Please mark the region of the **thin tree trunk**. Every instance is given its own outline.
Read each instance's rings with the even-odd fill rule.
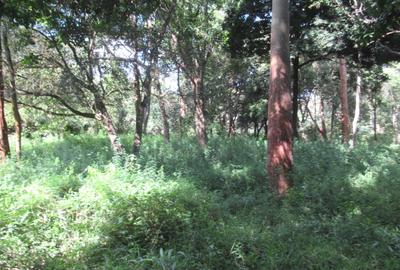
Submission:
[[[181,72],[179,66],[178,68],[177,80],[177,84],[179,99],[179,126],[181,137],[184,133],[184,125],[186,116],[187,108],[184,95],[181,88]]]
[[[170,132],[169,125],[168,116],[165,104],[164,96],[163,95],[160,81],[159,77],[159,73],[157,70],[156,89],[157,87],[159,105],[162,118],[163,122],[163,136],[166,143],[169,143],[170,139]]]
[[[348,92],[347,79],[347,72],[346,61],[344,58],[340,58],[339,61],[339,69],[340,83],[339,94],[341,105],[341,113],[342,137],[342,141],[345,145],[349,143],[349,116],[348,99],[348,95],[347,90]]]
[[[139,154],[142,140],[143,130],[143,125],[142,121],[143,117],[143,110],[141,93],[140,84],[140,75],[139,70],[136,63],[135,65],[134,63],[135,69],[134,67],[135,79],[134,85],[135,97],[135,109],[136,115],[135,128],[135,132],[133,146],[133,152],[134,156]]]
[[[299,68],[300,70],[299,63],[299,57],[297,54],[293,59],[293,64],[292,62],[293,70],[293,83],[292,81],[293,95],[292,101],[293,105],[293,134],[295,138],[299,138],[298,128],[299,124],[298,115],[298,107],[299,87]]]
[[[320,101],[320,106],[321,124],[321,132],[320,132],[323,139],[325,140],[329,139],[327,137],[327,131],[325,119],[325,105],[323,96],[321,94]]]
[[[373,107],[373,124],[374,140],[377,141],[378,141],[377,132],[377,105],[375,101],[374,100]]]
[[[358,70],[357,75],[357,81],[355,97],[356,104],[355,105],[354,119],[353,120],[352,126],[353,138],[352,145],[354,148],[357,142],[358,124],[360,118],[361,102],[362,79],[361,71],[362,70]]]
[[[235,117],[234,117],[232,112],[230,112],[228,113],[229,117],[229,123],[228,136],[230,137],[234,137],[236,134],[236,130]]]
[[[204,87],[202,78],[195,78],[193,81],[192,86],[194,90],[195,115],[195,128],[198,141],[199,145],[205,148],[206,144],[207,137],[206,130],[206,124],[204,111],[203,88]]]
[[[108,136],[111,144],[111,147],[114,153],[115,154],[119,155],[124,153],[124,150],[122,144],[121,144],[116,130],[112,119],[108,112],[106,107],[103,101],[97,98],[96,103],[96,119],[100,121],[106,130]]]
[[[334,96],[332,99],[331,117],[330,122],[330,138],[332,141],[334,134],[334,129],[336,114],[337,107]]]
[[[319,126],[318,121],[316,110],[316,98],[314,98],[314,113],[315,117],[314,117],[307,104],[309,103],[306,103],[305,108],[308,113],[311,120],[314,124],[316,130],[320,136],[321,139],[325,139],[324,130]]]
[[[142,100],[141,89],[141,77],[140,70],[138,65],[139,57],[139,46],[135,38],[134,47],[134,59],[133,68],[134,78],[134,82],[133,89],[134,87],[135,105],[135,112],[136,116],[135,125],[135,132],[133,144],[133,148],[132,150],[134,155],[139,155],[141,145],[142,141],[143,131],[143,118],[144,112]],[[136,31],[136,27],[137,19],[138,18],[134,17],[133,22],[133,31]]]
[[[150,83],[150,85],[147,91],[146,90],[146,95],[144,99],[143,106],[144,104],[143,111],[143,134],[147,134],[147,129],[150,116],[151,104],[151,87],[152,83]]]
[[[289,0],[273,0],[272,9],[271,48],[271,64],[268,106],[268,160],[267,165],[270,187],[274,191],[280,196],[284,196],[292,184],[292,182],[287,173],[291,170],[293,163],[292,147],[293,137],[293,128],[292,103],[290,79],[289,35]]]
[[[10,148],[8,138],[8,132],[7,125],[5,117],[5,108],[4,106],[5,90],[3,74],[3,68],[2,47],[1,34],[0,36],[0,162],[4,162],[6,159],[6,157],[10,155]],[[2,31],[1,26],[1,20],[0,23],[0,31]]]
[[[16,155],[19,160],[21,157],[22,149],[21,151],[22,145],[22,120],[21,116],[19,112],[17,95],[16,88],[16,81],[15,79],[16,75],[8,42],[8,38],[7,33],[8,29],[4,28],[3,33],[3,39],[6,58],[8,65],[10,73],[11,89],[11,101],[13,114],[15,122],[16,142]]]
[[[400,135],[399,118],[400,110],[397,105],[392,108],[392,123],[394,130],[394,143],[396,144],[400,144]]]

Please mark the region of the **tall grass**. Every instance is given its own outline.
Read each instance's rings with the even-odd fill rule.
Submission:
[[[400,269],[400,202],[400,148],[392,145],[361,145],[352,150],[336,145],[320,142],[297,143],[295,147],[295,167],[291,174],[296,185],[283,201],[278,201],[269,193],[265,171],[265,143],[241,136],[233,139],[212,137],[206,150],[198,147],[194,138],[173,138],[170,144],[165,144],[160,137],[146,137],[140,157],[125,156],[122,162],[113,159],[105,137],[72,136],[62,139],[26,140],[23,161],[9,161],[0,167],[0,269]],[[122,140],[129,150],[130,137],[126,136]]]

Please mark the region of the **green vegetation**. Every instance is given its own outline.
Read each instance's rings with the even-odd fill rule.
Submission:
[[[1,269],[400,269],[400,234],[398,227],[400,220],[400,168],[400,146],[380,144],[359,144],[354,150],[324,142],[304,142],[295,144],[295,168],[291,174],[296,184],[284,199],[278,201],[269,193],[265,178],[265,142],[245,137],[232,138],[211,137],[207,149],[200,148],[194,138],[172,138],[170,144],[164,144],[162,137],[146,137],[140,157],[124,156],[113,160],[107,138],[81,135],[58,139],[50,138],[26,140],[23,161],[8,160],[0,169],[0,265]],[[132,139],[127,136],[121,141],[128,142]]]
[[[335,0],[83,0],[46,1],[42,0],[0,0],[0,270],[87,270],[159,270],[380,269],[400,269],[400,0]]]

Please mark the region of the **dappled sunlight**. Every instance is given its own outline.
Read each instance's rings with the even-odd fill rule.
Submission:
[[[75,269],[79,266],[95,269],[107,265],[124,269],[142,269],[146,266],[155,269],[162,263],[186,265],[218,265],[223,269],[233,269],[237,264],[265,268],[281,267],[291,269],[301,266],[306,268],[310,263],[317,268],[331,266],[351,269],[353,264],[383,268],[396,259],[399,245],[396,229],[400,221],[398,204],[399,190],[398,147],[359,145],[351,151],[345,147],[321,142],[295,143],[294,161],[296,165],[290,173],[295,183],[284,199],[277,201],[266,185],[265,160],[265,143],[240,136],[236,138],[212,137],[206,150],[199,146],[195,137],[182,139],[172,138],[171,144],[165,146],[162,137],[146,137],[140,158],[126,158],[124,163],[107,160],[102,166],[94,160],[82,172],[71,166],[50,174],[46,171],[51,164],[59,166],[76,151],[83,156],[101,151],[106,138],[99,138],[91,149],[78,138],[55,142],[51,147],[64,150],[51,152],[53,164],[41,149],[41,144],[35,144],[30,151],[35,152],[16,170],[11,169],[19,163],[9,162],[0,168],[0,177],[14,180],[0,183],[0,264],[16,268],[43,267],[48,269],[61,265],[65,269]],[[371,251],[386,258],[381,260],[370,259]],[[283,260],[281,252],[293,253],[290,260]]]

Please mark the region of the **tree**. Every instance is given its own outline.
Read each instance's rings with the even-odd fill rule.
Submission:
[[[3,63],[2,40],[2,35],[0,35],[0,162],[5,162],[6,158],[10,153],[10,148],[8,138],[8,134],[7,123],[5,117],[5,108],[4,104],[5,92],[4,78],[3,69]],[[4,31],[3,30],[1,20],[1,14],[0,16],[0,32]]]
[[[8,28],[5,24],[2,34],[2,37],[4,45],[4,49],[8,68],[10,76],[10,83],[11,85],[10,90],[10,94],[13,114],[15,123],[16,145],[16,154],[17,158],[21,158],[22,149],[22,119],[19,111],[16,84],[16,73],[13,61],[11,52],[9,47],[8,36]]]
[[[340,58],[339,61],[339,74],[340,80],[339,93],[341,108],[341,114],[342,136],[342,142],[346,144],[348,144],[350,135],[349,128],[349,116],[348,99],[348,95],[347,70],[346,61],[344,58]]]
[[[171,26],[171,57],[183,72],[191,85],[195,110],[194,114],[195,124],[195,129],[198,142],[202,147],[206,147],[207,138],[206,109],[206,96],[205,81],[207,68],[214,46],[221,37],[221,30],[220,28],[223,17],[218,15],[218,11],[221,7],[221,1],[216,1],[202,0],[200,1],[180,1],[180,5],[177,6],[176,14]]]
[[[128,28],[124,34],[125,39],[130,46],[134,56],[132,63],[133,67],[134,83],[134,93],[136,117],[135,126],[135,132],[133,144],[133,153],[139,154],[142,141],[142,136],[146,133],[149,118],[152,93],[152,88],[157,86],[156,70],[160,59],[160,54],[161,46],[164,40],[166,32],[174,14],[176,3],[173,1],[164,1],[151,3],[143,7],[138,14],[132,14],[130,21],[128,24]]]
[[[289,1],[285,0],[273,0],[272,9],[271,48],[270,85],[268,104],[268,162],[267,166],[270,185],[272,189],[280,196],[284,196],[293,182],[289,178],[288,173],[291,169],[293,164],[292,147],[293,128],[292,127],[292,103],[290,81],[289,31]]]

